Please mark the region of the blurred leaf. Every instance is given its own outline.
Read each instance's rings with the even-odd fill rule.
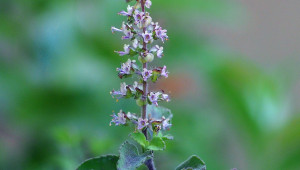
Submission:
[[[164,108],[166,107],[151,105],[147,105],[147,107],[148,113],[147,111],[148,117],[150,113],[151,115],[151,117],[155,119],[161,119],[163,115],[166,119],[167,118],[171,119],[173,116],[170,109]]]
[[[204,162],[201,159],[201,158],[195,155],[193,155],[177,167],[176,170],[206,170],[206,166]]]
[[[103,156],[96,158],[92,158],[85,161],[76,169],[80,170],[113,170],[117,170],[116,165],[119,158],[118,156],[114,155],[105,155],[107,156]]]
[[[136,146],[127,141],[125,142],[124,142],[120,148],[119,152],[120,154],[120,158],[118,162],[117,167],[118,169],[127,170],[133,170],[137,168],[142,165],[145,161],[150,155],[151,154],[150,152],[146,152],[140,155]]]

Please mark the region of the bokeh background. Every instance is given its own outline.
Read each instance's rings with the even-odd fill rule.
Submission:
[[[162,104],[172,110],[174,115],[173,127],[170,132],[176,140],[169,142],[166,151],[156,153],[156,164],[158,169],[171,170],[192,154],[197,154],[206,162],[208,169],[212,170],[237,168],[241,170],[293,170],[300,169],[300,57],[300,0],[152,0],[153,4],[151,12],[153,19],[160,22],[163,27],[168,29],[169,40],[165,45],[165,56],[155,64],[161,65],[166,64],[171,73],[169,79],[162,80],[152,88],[161,88],[171,92],[172,102]],[[75,169],[78,164],[87,158],[104,154],[117,153],[118,147],[128,136],[130,128],[108,127],[112,110],[139,112],[134,100],[116,102],[109,93],[113,88],[117,89],[121,81],[117,76],[115,70],[124,59],[115,54],[113,50],[121,50],[123,46],[119,35],[111,35],[110,26],[120,26],[124,18],[116,14],[127,6],[123,0],[0,0],[0,169],[57,169],[67,170]]]

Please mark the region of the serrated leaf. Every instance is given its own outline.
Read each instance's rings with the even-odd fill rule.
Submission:
[[[117,162],[119,158],[118,156],[114,155],[107,155],[99,157],[89,159],[83,162],[77,169],[78,170],[106,170],[108,169],[113,170],[117,170]]]
[[[134,170],[143,164],[147,158],[151,156],[151,154],[150,152],[146,152],[141,154],[139,154],[138,149],[135,145],[132,144],[127,141],[125,141],[120,148],[119,153],[120,153],[120,157],[118,162],[117,164],[117,168],[120,170]]]
[[[204,162],[204,161],[201,160],[201,158],[195,155],[194,155],[190,157],[185,161],[179,165],[176,169],[177,170],[188,170],[186,169],[193,170],[206,170],[206,166]]]
[[[173,116],[170,109],[160,106],[151,105],[147,105],[147,113],[152,115],[150,116],[155,119],[161,119],[163,115],[166,119],[167,118],[171,119]]]
[[[160,150],[164,150],[166,146],[165,147],[165,142],[161,139],[163,138],[157,137],[153,137],[153,138],[150,142],[149,146],[147,148],[150,150],[155,150],[153,151]]]
[[[132,133],[131,136],[134,140],[142,146],[145,147],[148,145],[148,140],[147,142],[146,138],[143,133],[139,132],[135,133]]]

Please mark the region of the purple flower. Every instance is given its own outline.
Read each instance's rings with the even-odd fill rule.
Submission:
[[[114,51],[117,53],[121,56],[128,55],[130,52],[130,46],[126,44],[124,44],[124,51]]]
[[[145,5],[147,8],[150,8],[152,4],[151,0],[146,0]]]
[[[145,13],[143,12],[141,12],[137,10],[136,9],[134,14],[135,24],[137,24],[141,22],[144,18],[145,17]]]
[[[162,40],[163,43],[165,39],[166,41],[168,38],[168,37],[166,33],[168,31],[164,29],[164,31],[160,26],[160,28],[156,30],[156,36]]]
[[[120,89],[121,94],[125,96],[127,93],[127,86],[125,82],[123,82],[122,84],[121,82]]]
[[[152,76],[152,70],[148,70],[145,68],[144,67],[142,74],[143,80],[146,81],[148,81],[146,80]]]
[[[140,44],[139,40],[135,39],[134,40],[132,45],[134,49],[140,48],[144,47]]]
[[[123,63],[121,66],[121,68],[117,68],[117,72],[118,70],[120,75],[125,75],[125,74],[129,75],[131,70],[132,64],[133,62],[134,64],[134,59],[132,62],[129,58],[127,61],[128,62]]]
[[[169,123],[170,119],[168,118],[169,119],[164,119],[164,116],[163,118],[164,120],[162,122],[162,128],[163,130],[167,130],[171,128],[170,127],[173,125]]]
[[[156,37],[161,39],[163,43],[165,41],[163,40],[168,40],[168,37],[166,33],[167,33],[167,30],[163,29],[159,26],[157,22],[156,23],[152,23],[152,27],[154,27],[154,30],[156,34]]]
[[[125,35],[126,36],[122,36],[123,41],[125,39],[131,39],[133,36],[133,34],[130,29],[128,25],[123,22],[122,27],[123,32]]]
[[[168,73],[170,73],[166,70],[166,66],[165,65],[161,71],[161,76],[164,76],[166,79],[168,77]]]
[[[115,27],[111,27],[111,30],[113,34],[115,31],[119,32],[123,32],[123,30],[121,29],[119,29]]]
[[[148,43],[153,41],[152,33],[149,33],[147,30],[146,32],[142,34],[142,36],[144,40],[145,43]]]
[[[126,115],[128,119],[137,119],[136,115],[129,112],[126,114]]]
[[[134,7],[133,7],[129,5],[128,4],[127,11],[128,12],[122,11],[117,14],[121,15],[126,16],[131,16],[134,10]]]
[[[115,96],[119,99],[125,96],[126,96],[127,92],[127,86],[125,82],[124,82],[120,84],[120,91],[117,91],[113,90],[109,93],[113,96],[111,97],[115,97]]]
[[[133,33],[132,33],[129,25],[125,24],[125,22],[123,22],[122,27],[123,28],[119,29],[115,27],[111,27],[111,29],[112,33],[117,32],[122,32],[126,35],[124,36],[122,36],[123,41],[125,39],[131,39],[133,37]]]
[[[165,100],[163,101],[169,102],[170,100],[169,95],[167,94],[162,94],[162,100]]]
[[[141,130],[145,127],[149,125],[148,120],[149,119],[145,119],[139,118],[138,121],[138,129]]]
[[[161,58],[163,55],[163,47],[158,47],[160,46],[156,45],[155,46],[151,48],[150,52],[156,52],[158,58]]]
[[[113,118],[111,122],[110,123],[110,127],[112,123],[113,123],[116,125],[114,126],[122,125],[126,124],[126,120],[125,115],[122,111],[121,109],[120,112],[119,111],[118,116],[114,114],[110,116],[114,117]]]
[[[151,91],[148,97],[148,98],[151,102],[157,106],[158,106],[158,103],[157,103],[159,99],[159,96],[162,94],[159,92],[155,92],[157,93],[152,92]]]
[[[157,57],[160,58],[163,56],[163,47],[159,47],[157,53]]]

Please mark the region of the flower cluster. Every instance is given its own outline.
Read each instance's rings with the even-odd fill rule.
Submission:
[[[121,64],[120,68],[117,68],[118,75],[121,79],[131,77],[135,75],[139,80],[128,86],[125,82],[121,83],[119,90],[112,90],[111,93],[112,97],[119,99],[124,98],[134,98],[137,104],[144,109],[139,116],[129,113],[125,114],[122,110],[117,115],[113,114],[111,124],[120,125],[125,125],[131,122],[136,126],[136,129],[141,130],[146,128],[154,131],[165,130],[169,129],[171,127],[170,118],[166,118],[163,116],[155,119],[150,117],[151,113],[147,113],[145,105],[150,105],[158,108],[159,102],[164,101],[169,102],[170,100],[169,95],[161,91],[153,92],[155,91],[148,92],[148,84],[150,81],[155,83],[161,77],[167,78],[169,73],[166,66],[158,67],[153,66],[148,69],[148,63],[151,63],[156,56],[159,59],[163,57],[163,47],[159,45],[159,41],[163,43],[168,40],[167,31],[160,26],[157,22],[153,22],[149,12],[145,12],[145,8],[150,8],[152,4],[151,0],[137,0],[135,6],[128,5],[127,10],[119,12],[118,14],[126,17],[126,21],[123,22],[121,28],[111,27],[112,33],[119,32],[123,34],[121,40],[127,40],[128,42],[124,44],[124,48],[123,51],[114,51],[121,56],[127,56],[133,58],[137,57],[137,59],[141,64],[136,63],[136,59],[129,59],[124,63]]]
[[[136,125],[138,130],[141,130],[146,127],[151,128],[152,128],[152,123],[154,126],[156,131],[163,130],[169,130],[172,125],[170,122],[170,118],[165,118],[164,116],[160,119],[156,119],[150,118],[148,119],[138,118],[136,114],[128,112],[127,114],[121,110],[120,111],[117,115],[114,112],[112,116],[113,118],[109,125],[115,124],[115,126],[128,124],[127,123],[129,122],[132,123]]]

